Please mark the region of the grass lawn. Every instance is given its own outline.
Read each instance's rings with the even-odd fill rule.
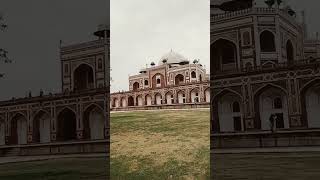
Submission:
[[[209,109],[199,109],[195,110],[170,110],[150,111],[128,112],[121,112],[111,113],[111,179],[147,180],[184,179],[209,179],[209,161],[210,157],[209,146],[209,118],[210,114]]]
[[[214,168],[214,180],[247,180],[245,179],[254,180],[319,180],[320,178],[319,163],[320,165],[320,153],[310,152],[304,153],[285,153],[263,154],[227,154],[223,155],[221,154],[212,156],[215,163]]]
[[[82,180],[106,180],[107,167],[105,158],[101,157],[102,158],[70,158],[47,160],[41,161],[12,163],[0,165],[0,179],[3,180]]]

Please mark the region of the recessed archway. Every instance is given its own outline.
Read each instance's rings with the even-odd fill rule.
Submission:
[[[184,91],[179,91],[177,94],[178,103],[181,104],[187,103],[186,102],[186,95]]]
[[[215,107],[217,112],[219,124],[219,128],[221,132],[228,132],[243,131],[244,129],[244,124],[242,118],[241,111],[242,113],[241,102],[241,97],[238,95],[234,93],[226,91],[226,92],[216,97],[216,107]]]
[[[263,31],[260,35],[260,43],[261,51],[264,52],[274,52],[276,51],[275,42],[275,37],[273,33],[267,30]]]
[[[197,89],[193,89],[192,91],[191,89],[190,95],[190,99],[192,103],[199,103],[200,101],[199,90]]]
[[[123,98],[125,97],[121,98],[121,107],[127,107],[127,102],[125,98]]]
[[[211,44],[210,49],[210,55],[211,53],[210,62],[210,66],[211,72],[231,71],[236,70],[237,66],[237,50],[236,45],[232,42],[228,40],[222,39],[220,39]]]
[[[134,106],[134,98],[131,96],[129,96],[128,99],[128,106]]]
[[[155,104],[157,105],[161,105],[162,103],[162,95],[160,93],[156,93],[158,94],[155,94]]]
[[[83,90],[90,89],[94,88],[94,72],[92,67],[86,64],[82,64],[75,69],[73,79],[74,77],[74,90],[77,91]]]
[[[151,95],[147,94],[145,97],[145,105],[149,106],[152,105],[152,99]]]
[[[133,91],[135,91],[139,90],[139,86],[140,87],[138,82],[134,82],[133,85]]]
[[[184,83],[184,76],[181,74],[179,74],[175,76],[175,85],[179,85]]]
[[[294,62],[294,50],[291,40],[288,40],[286,44],[286,45],[287,61],[289,65],[292,65]]]
[[[205,97],[205,102],[210,102],[210,88],[208,88],[204,91]]]
[[[34,116],[33,123],[33,142],[36,143],[46,143],[50,142],[50,116],[47,112],[41,111],[40,111]]]
[[[174,104],[174,99],[173,92],[172,94],[169,90],[169,92],[167,92],[165,96],[166,100],[166,104],[171,105],[169,104]]]
[[[307,126],[309,128],[320,128],[320,123],[319,119],[320,113],[320,80],[318,79],[311,82],[302,89],[301,93],[302,118],[303,122],[302,123],[303,126]]]
[[[27,144],[27,135],[28,129],[27,120],[25,116],[19,113],[18,112],[11,120],[11,132],[10,136],[11,142],[10,144]]]
[[[136,98],[136,106],[143,106],[143,99],[141,95],[138,95]]]
[[[57,140],[60,141],[64,141],[75,140],[77,139],[76,126],[77,128],[76,115],[71,109],[68,108],[64,108],[59,114],[57,120],[57,132],[58,130],[57,136]]]
[[[276,115],[276,120],[274,124],[273,128],[280,129],[288,129],[289,127],[288,107],[287,96],[286,92],[282,89],[278,87],[270,85],[267,85],[257,91],[254,96],[254,101],[255,111],[257,115],[256,120],[257,127],[261,129],[262,130],[271,130],[272,126],[272,122],[270,121],[271,115]]]
[[[96,140],[100,139],[104,139],[104,131],[105,117],[102,109],[96,105],[92,104],[94,105],[91,105],[87,108],[85,109],[84,114],[83,125],[84,123],[84,139]]]

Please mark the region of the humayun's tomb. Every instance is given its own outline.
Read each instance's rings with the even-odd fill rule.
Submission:
[[[194,60],[191,64],[188,59],[177,53],[172,50],[160,58],[157,65],[153,62],[151,62],[150,67],[142,68],[137,75],[129,76],[129,91],[126,91],[111,93],[110,102],[111,110],[116,111],[137,110],[160,109],[200,108],[209,108],[210,96],[209,76],[202,64],[200,64],[198,60]]]
[[[55,154],[78,153],[108,153],[109,145],[109,66],[109,31],[107,26],[101,25],[95,33],[97,39],[92,41],[78,44],[62,46],[60,47],[61,69],[61,93],[55,94],[50,93],[45,95],[42,91],[38,97],[29,96],[24,98],[13,98],[10,100],[0,102],[0,156],[29,155],[44,155]]]
[[[267,147],[282,146],[309,146],[320,145],[320,43],[318,36],[312,39],[308,36],[305,13],[296,12],[288,5],[258,6],[253,0],[233,1],[211,1],[210,48],[211,57],[210,61],[211,97],[211,148]]]

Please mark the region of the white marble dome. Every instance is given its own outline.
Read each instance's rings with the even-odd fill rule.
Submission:
[[[171,50],[170,52],[161,57],[161,58],[158,64],[161,65],[165,64],[164,61],[165,60],[166,60],[166,64],[178,64],[183,62],[187,62],[188,60],[186,58],[179,54]]]

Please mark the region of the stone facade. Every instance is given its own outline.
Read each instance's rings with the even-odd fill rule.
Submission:
[[[175,106],[180,106],[194,104],[209,104],[210,100],[210,92],[208,76],[204,68],[196,61],[191,65],[188,60],[182,56],[172,51],[161,58],[157,66],[152,63],[151,67],[140,70],[140,74],[129,77],[129,91],[125,92],[111,93],[110,105],[113,110],[123,110],[146,109],[152,109],[167,108]],[[195,106],[184,106],[187,107],[197,107]]]
[[[110,134],[109,115],[109,31],[105,27],[101,27],[95,34],[99,34],[99,39],[89,42],[73,45],[64,46],[60,49],[62,80],[62,93],[54,94],[43,94],[41,91],[39,97],[14,98],[12,100],[0,102],[0,154],[7,155],[12,151],[17,155],[34,155],[38,152],[41,154],[54,154],[54,152],[65,153],[80,153],[83,146],[92,146],[91,151],[83,151],[86,152],[96,152],[94,146],[100,153],[102,148],[98,148],[103,142],[105,147],[104,152],[107,152]],[[63,150],[72,147],[80,151]],[[94,142],[98,142],[96,146]]]
[[[243,133],[281,131],[307,130],[320,128],[319,118],[320,100],[319,88],[320,66],[320,41],[313,39],[309,39],[305,31],[306,27],[305,22],[300,22],[284,8],[251,7],[252,8],[229,12],[211,13],[210,47],[211,61],[211,134],[220,140],[224,138],[223,134],[243,135]],[[275,115],[275,120],[271,120],[271,115]]]

